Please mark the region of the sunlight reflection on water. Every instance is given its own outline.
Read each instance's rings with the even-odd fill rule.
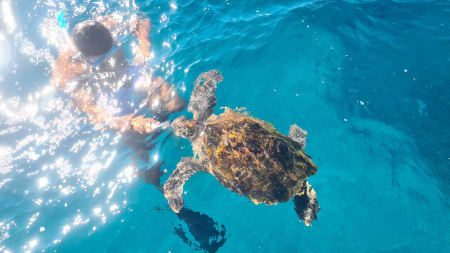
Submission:
[[[109,217],[118,214],[127,209],[127,187],[136,180],[136,169],[127,162],[123,162],[117,165],[112,164],[118,157],[117,148],[122,137],[122,133],[109,133],[88,124],[84,115],[79,112],[73,102],[49,84],[36,83],[28,69],[38,69],[46,80],[51,74],[51,69],[55,62],[57,50],[67,47],[68,33],[59,27],[56,16],[62,11],[66,11],[66,18],[73,22],[78,22],[90,16],[95,17],[103,15],[110,9],[118,12],[113,14],[118,17],[138,11],[134,1],[126,0],[109,4],[99,1],[93,3],[73,0],[69,2],[45,1],[36,1],[28,16],[35,22],[37,30],[44,39],[44,44],[24,30],[21,25],[26,17],[16,16],[14,11],[20,9],[19,5],[10,1],[2,1],[0,8],[4,29],[0,24],[0,69],[10,67],[8,61],[13,61],[11,72],[0,72],[0,84],[6,76],[11,80],[16,76],[28,76],[27,83],[17,80],[13,82],[19,94],[8,94],[5,85],[0,86],[0,189],[0,200],[10,203],[12,198],[22,199],[22,203],[14,204],[19,209],[13,210],[6,204],[0,218],[0,251],[21,250],[28,252],[47,248],[51,245],[60,243],[63,238],[81,226],[91,226],[89,235],[107,222]],[[161,70],[173,71],[175,63],[162,61]],[[163,15],[160,22],[168,22],[168,17]],[[14,53],[10,52],[9,45],[14,45]],[[176,10],[176,3],[171,3],[171,9]],[[169,42],[164,42],[164,46],[170,46]],[[19,59],[26,57],[26,63]],[[152,158],[158,161],[158,154]],[[41,12],[46,16],[39,16]]]

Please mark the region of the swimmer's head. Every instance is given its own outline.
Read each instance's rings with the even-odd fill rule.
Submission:
[[[113,46],[113,39],[110,32],[104,25],[99,22],[95,21],[88,20],[77,24],[72,32],[72,40],[75,46],[83,55],[88,57],[95,56],[101,56],[107,53]]]

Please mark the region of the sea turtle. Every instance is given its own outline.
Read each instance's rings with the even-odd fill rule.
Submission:
[[[285,202],[294,197],[295,209],[300,219],[308,226],[312,220],[316,219],[319,208],[315,191],[305,179],[317,173],[317,167],[304,151],[307,132],[295,124],[290,127],[289,136],[283,135],[269,123],[239,112],[226,108],[222,114],[216,115],[212,114],[213,108],[216,104],[216,97],[215,93],[217,84],[224,79],[215,69],[200,75],[197,79],[190,100],[188,111],[193,113],[193,119],[188,119],[183,116],[174,120],[171,125],[176,135],[186,138],[191,141],[195,157],[184,157],[179,163],[164,185],[164,194],[167,199],[172,210],[177,213],[183,208],[183,186],[188,179],[197,172],[201,171],[211,174],[224,186],[234,192],[247,197],[256,204],[263,203],[271,205],[280,202]]]

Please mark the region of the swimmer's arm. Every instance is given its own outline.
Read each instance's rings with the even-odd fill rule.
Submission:
[[[117,117],[100,107],[94,104],[92,95],[86,92],[79,90],[74,96],[79,108],[87,114],[92,124],[99,124],[104,125],[108,128],[112,130],[119,131],[133,131],[142,134],[148,134],[153,133],[155,129],[159,122],[151,118],[144,118],[144,116],[133,117],[135,114],[129,114],[121,117]]]
[[[150,28],[150,23],[149,19],[145,18],[141,19],[142,18],[138,18],[136,22],[136,27],[134,31],[136,35],[138,42],[139,51],[134,60],[135,64],[141,64],[146,61],[144,60],[149,57],[150,57],[150,52],[151,44],[149,40]]]
[[[86,71],[87,67],[85,64],[79,63],[74,63],[70,60],[74,53],[70,50],[67,50],[60,53],[55,63],[52,73],[51,84],[60,89],[65,90],[67,83],[72,79]]]
[[[132,19],[130,22],[131,30],[135,35],[138,41],[138,47],[139,51],[136,56],[134,60],[135,64],[140,64],[144,63],[146,58],[150,57],[150,50],[151,44],[149,40],[150,27],[150,23],[149,19],[137,17]],[[107,15],[96,20],[103,23],[108,29],[112,29],[114,26],[119,25],[119,21],[111,15]]]

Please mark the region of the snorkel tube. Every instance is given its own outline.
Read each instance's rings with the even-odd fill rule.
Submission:
[[[58,15],[57,20],[59,27],[63,29],[66,28],[67,28],[67,23],[64,18],[64,11],[61,11]]]
[[[68,25],[65,19],[65,15],[64,11],[62,11],[58,14],[57,19],[57,21],[58,25],[61,30],[63,34],[64,39],[66,43],[66,45],[69,45],[71,49],[74,49],[74,47],[70,36],[68,30]]]

